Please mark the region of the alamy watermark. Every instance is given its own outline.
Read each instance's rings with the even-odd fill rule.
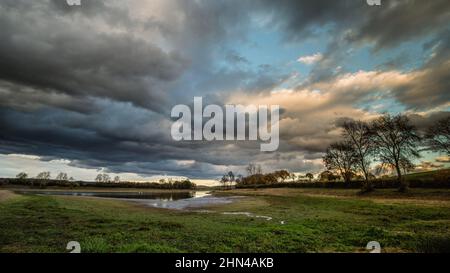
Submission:
[[[208,105],[203,108],[203,101],[202,97],[194,97],[193,113],[188,105],[175,105],[171,112],[171,118],[179,118],[173,124],[171,130],[171,136],[176,141],[259,141],[263,142],[260,146],[261,151],[266,152],[272,152],[277,150],[279,146],[279,115],[280,109],[279,105],[270,105],[272,106],[262,105],[258,106],[254,105],[225,105],[224,109],[217,105]],[[270,115],[270,124],[269,121],[269,113]],[[205,123],[205,119],[209,119]]]
[[[375,241],[372,241],[367,244],[366,249],[370,251],[370,253],[374,253],[377,254],[381,253],[382,250],[381,245],[379,242]]]
[[[366,0],[367,4],[371,6],[381,6],[381,0]]]
[[[81,246],[79,242],[75,241],[71,241],[67,243],[66,250],[70,250],[70,253],[81,253]]]
[[[81,0],[66,0],[66,3],[70,6],[81,6]]]

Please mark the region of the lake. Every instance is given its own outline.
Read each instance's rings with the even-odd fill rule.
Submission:
[[[50,195],[57,196],[69,196],[88,197],[123,200],[133,202],[152,207],[158,208],[175,209],[179,210],[196,208],[210,205],[225,204],[231,203],[232,201],[238,197],[219,197],[213,196],[210,192],[204,191],[160,192],[162,191],[152,192],[145,191],[145,192],[136,191],[130,192],[102,191],[43,191],[21,190],[23,191],[15,191],[20,194]]]

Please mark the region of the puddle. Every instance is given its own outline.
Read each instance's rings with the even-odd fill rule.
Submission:
[[[255,218],[260,218],[264,219],[268,221],[270,221],[274,218],[267,216],[256,215],[249,212],[224,212],[221,214],[228,215],[244,215],[248,217]]]

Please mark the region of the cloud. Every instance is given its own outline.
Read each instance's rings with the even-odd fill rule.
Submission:
[[[300,57],[298,60],[298,62],[303,63],[309,65],[313,64],[323,59],[323,55],[320,53],[315,53],[317,54],[312,54],[314,55]]]
[[[398,1],[385,1],[382,8],[370,13],[370,16],[364,16],[364,21],[360,28],[352,35],[351,39],[356,40],[374,43],[377,48],[390,47],[409,41],[427,34],[431,31],[435,31],[438,26],[441,26],[443,30],[450,17],[450,4],[447,0],[425,1],[420,1],[400,0]]]
[[[444,167],[444,164],[433,163],[428,161],[422,161],[420,164],[416,165],[415,170],[418,171],[422,172],[431,171]]]
[[[279,105],[284,111],[280,121],[280,138],[287,143],[286,150],[306,151],[310,153],[324,152],[329,144],[339,139],[341,132],[336,125],[339,120],[343,118],[350,117],[357,119],[367,120],[377,116],[352,106],[353,99],[344,97],[337,89],[335,94],[332,92],[320,92],[314,89],[296,90],[284,90],[265,95],[256,96],[248,95],[236,94],[230,97],[228,103],[248,105],[248,104],[261,105]]]
[[[3,65],[0,71],[0,77],[4,82],[3,86],[12,85],[17,86],[7,96],[29,97],[42,95],[58,97],[68,96],[80,99],[88,97],[108,98],[119,101],[130,102],[137,106],[159,111],[164,100],[165,86],[178,79],[189,63],[178,52],[164,50],[148,38],[144,39],[134,34],[139,32],[132,19],[125,16],[126,9],[118,9],[108,2],[94,1],[79,13],[60,16],[57,6],[52,6],[46,1],[20,1],[8,1],[0,6],[0,27],[3,34],[0,54]],[[110,23],[116,15],[118,20],[123,20],[123,24]],[[29,22],[39,22],[34,24]]]
[[[366,96],[377,93],[386,98],[393,98],[409,109],[421,110],[435,108],[441,106],[446,106],[450,100],[449,92],[445,92],[450,88],[449,84],[450,80],[449,75],[450,61],[446,61],[436,67],[420,69],[408,72],[403,72],[398,70],[372,71],[360,71],[353,73],[340,74],[333,78],[313,83],[305,87],[321,90],[325,92],[330,92],[339,96],[341,100],[351,100],[355,103],[362,100]]]
[[[320,25],[330,27],[332,35],[339,37],[344,33],[348,41],[362,43],[372,43],[378,48],[392,47],[424,35],[439,28],[444,30],[450,18],[450,3],[446,0],[427,1],[411,0],[384,1],[381,7],[374,8],[361,1],[346,0],[338,1],[319,0],[311,1],[298,1],[284,0],[276,1],[267,0],[261,1],[263,9],[268,8],[273,11],[273,15],[266,25],[285,30],[285,38],[289,40],[300,40],[318,34]]]
[[[450,157],[448,156],[444,156],[440,157],[437,157],[435,160],[436,162],[441,163],[450,163]]]

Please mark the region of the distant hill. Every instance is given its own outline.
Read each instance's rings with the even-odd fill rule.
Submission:
[[[408,180],[433,180],[436,176],[440,175],[444,175],[446,173],[450,172],[450,168],[446,168],[446,169],[435,170],[433,171],[421,172],[408,174],[403,177]]]

